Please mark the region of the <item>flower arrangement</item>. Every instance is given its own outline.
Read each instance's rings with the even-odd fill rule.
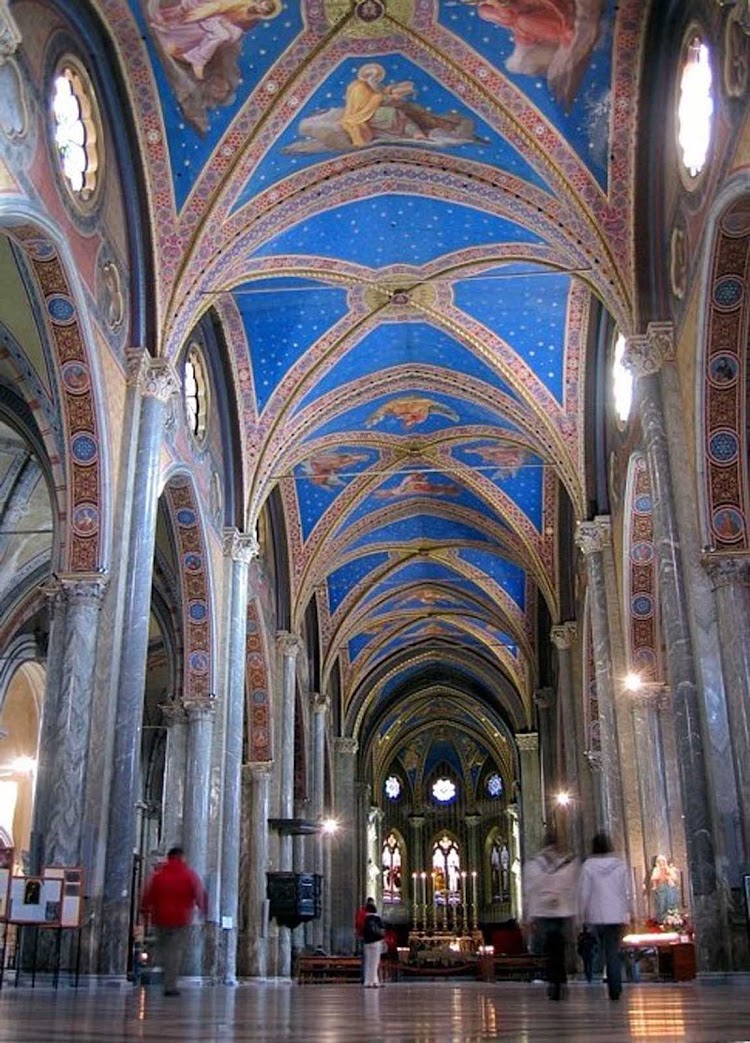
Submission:
[[[675,907],[668,909],[660,925],[662,930],[667,931],[685,932],[688,926],[687,918],[682,911]]]

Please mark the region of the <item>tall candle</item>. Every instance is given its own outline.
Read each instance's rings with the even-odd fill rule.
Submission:
[[[424,908],[424,913],[426,917],[426,907],[427,903],[426,890],[426,874],[424,871],[421,873],[422,895],[422,904]]]
[[[477,872],[472,870],[472,899],[474,910],[474,915],[476,918],[477,908]]]

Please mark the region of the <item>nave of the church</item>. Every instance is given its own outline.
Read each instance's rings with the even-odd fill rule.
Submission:
[[[366,1017],[400,1010],[402,1038],[430,1038],[433,999],[458,1038],[489,1037],[507,1019],[537,1040],[526,1019],[588,1021],[594,994],[576,984],[559,1011],[529,984],[502,981],[546,972],[524,877],[550,833],[565,864],[617,857],[619,907],[607,940],[638,979],[603,1016],[632,1038],[644,1023],[720,1024],[740,994],[710,978],[750,970],[750,368],[750,0],[0,0],[0,975],[2,1008],[54,1039],[53,1012],[90,1007],[101,1034],[113,1016],[159,1026],[160,1000],[138,985],[156,971],[160,927],[178,930],[185,955],[175,973],[217,988],[264,981],[235,993],[187,988],[175,1009],[189,1032],[226,1006],[225,1021],[291,1022],[290,1039],[316,1008],[341,1030],[347,1001]],[[383,920],[392,984],[376,998],[339,983],[358,974],[355,913],[369,894]],[[147,881],[177,848],[194,878],[195,922],[161,923],[142,898]],[[29,975],[78,974],[83,991],[24,1004]],[[572,897],[565,913],[573,940],[585,917]]]

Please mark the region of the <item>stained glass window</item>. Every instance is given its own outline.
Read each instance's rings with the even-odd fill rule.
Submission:
[[[401,794],[401,783],[398,777],[394,775],[390,775],[385,781],[384,788],[387,797],[392,800],[397,800]]]
[[[486,787],[487,795],[491,798],[499,798],[502,794],[504,789],[502,777],[496,772],[490,775],[487,779]]]
[[[691,178],[697,178],[706,164],[711,137],[714,109],[710,57],[708,48],[698,35],[694,34],[688,42],[682,68],[678,109],[678,138],[683,165]]]
[[[96,190],[101,161],[100,150],[101,135],[98,126],[98,114],[92,86],[84,70],[70,59],[63,62],[54,78],[50,103],[53,123],[53,136],[61,169],[66,185],[76,202],[85,202],[91,199]]]
[[[383,904],[400,904],[402,900],[402,859],[401,846],[395,834],[391,832],[387,837],[383,846],[382,855],[382,876]]]
[[[612,373],[614,406],[616,415],[620,424],[624,425],[629,417],[632,403],[634,379],[632,373],[623,364],[623,357],[626,344],[625,337],[619,333],[615,342]]]
[[[192,344],[188,349],[184,370],[184,383],[183,388],[185,411],[189,430],[194,439],[200,443],[205,437],[207,423],[208,405],[208,386],[202,354],[198,345]]]
[[[434,798],[441,803],[447,803],[453,800],[456,795],[456,787],[454,782],[447,778],[443,777],[436,780],[432,787],[432,793]]]
[[[434,899],[436,905],[455,905],[459,903],[461,896],[461,863],[459,847],[456,841],[447,835],[443,835],[433,846],[432,868]]]

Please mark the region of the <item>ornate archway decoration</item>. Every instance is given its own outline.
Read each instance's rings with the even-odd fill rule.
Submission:
[[[702,386],[702,408],[703,436],[701,454],[705,461],[703,469],[703,495],[705,515],[704,544],[714,550],[747,550],[749,543],[748,518],[747,438],[745,427],[747,384],[748,294],[747,283],[750,272],[750,199],[743,197],[725,212],[719,220],[707,290],[704,375]]]
[[[250,762],[270,761],[272,757],[270,709],[269,698],[269,682],[266,657],[262,639],[262,631],[257,602],[251,599],[248,603],[246,622],[246,686],[249,705],[248,722],[248,757]]]
[[[643,681],[652,682],[660,678],[661,651],[656,561],[653,524],[653,504],[650,480],[645,458],[640,454],[635,454],[629,462],[626,495],[623,574],[625,580],[624,611],[628,624],[627,654],[630,667],[638,673]]]
[[[100,426],[96,415],[92,372],[76,299],[54,242],[39,228],[27,224],[4,228],[4,232],[24,252],[29,273],[33,275],[40,304],[38,315],[45,325],[58,387],[67,459],[62,464],[52,456],[51,463],[56,480],[67,493],[62,505],[65,513],[60,528],[60,570],[70,573],[94,571],[103,566],[102,524],[104,482],[102,475]]]
[[[180,475],[170,480],[165,489],[165,498],[174,534],[179,565],[184,641],[184,668],[182,696],[185,705],[207,706],[211,698],[212,650],[211,605],[206,547],[202,523],[191,482]]]

